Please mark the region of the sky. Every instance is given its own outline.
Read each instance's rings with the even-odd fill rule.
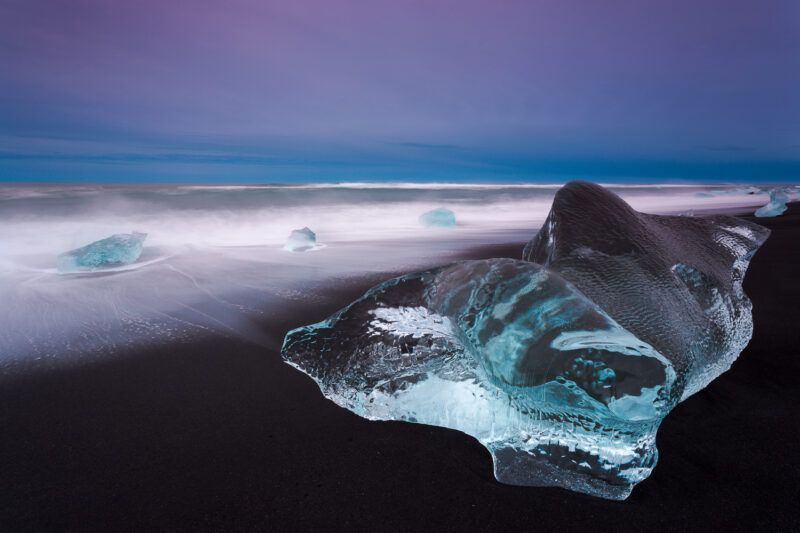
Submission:
[[[576,178],[627,181],[800,181],[800,3],[796,0],[583,0],[392,0],[139,0],[130,2],[91,0],[3,0],[0,4],[0,181],[179,181],[262,182],[375,180],[496,181],[549,181]]]

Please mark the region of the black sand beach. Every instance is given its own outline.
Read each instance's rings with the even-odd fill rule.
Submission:
[[[800,403],[800,205],[794,204],[785,215],[771,219],[752,219],[774,231],[752,262],[744,286],[754,305],[755,336],[730,371],[676,408],[665,420],[658,434],[659,462],[651,477],[636,487],[628,501],[611,502],[555,488],[525,488],[502,485],[494,480],[489,452],[469,436],[445,429],[397,422],[367,422],[325,399],[310,379],[282,362],[278,352],[286,330],[317,321],[353,300],[378,279],[369,279],[330,291],[321,306],[287,309],[262,324],[275,345],[269,350],[230,338],[208,338],[134,353],[4,383],[0,391],[0,530],[5,531],[222,531],[237,530],[286,531],[381,531],[472,530],[484,531],[637,530],[798,530],[797,503],[800,499],[800,420],[797,407]],[[519,257],[523,243],[474,250],[472,257]]]

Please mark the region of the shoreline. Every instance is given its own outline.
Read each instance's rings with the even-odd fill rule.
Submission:
[[[69,529],[84,530],[361,529],[396,530],[441,528],[466,530],[598,527],[621,530],[664,529],[788,529],[795,527],[800,469],[793,460],[800,451],[796,406],[800,397],[795,377],[800,370],[798,332],[800,289],[800,204],[794,203],[783,216],[765,219],[743,216],[774,231],[752,261],[743,285],[754,306],[754,337],[731,369],[702,390],[680,404],[666,417],[658,434],[659,462],[650,478],[641,483],[625,502],[610,502],[555,488],[527,488],[502,485],[494,480],[490,454],[474,439],[453,430],[410,423],[366,421],[326,400],[311,380],[280,360],[278,342],[289,329],[319,321],[354,300],[387,275],[377,273],[323,289],[315,303],[303,302],[266,313],[255,325],[276,344],[265,346],[219,336],[130,351],[118,356],[26,376],[0,387],[0,523],[10,530]],[[460,258],[520,257],[524,242],[475,247]]]

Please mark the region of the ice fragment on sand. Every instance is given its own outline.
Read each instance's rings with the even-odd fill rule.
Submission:
[[[305,227],[299,230],[293,230],[284,246],[284,249],[293,252],[298,252],[310,250],[316,246],[316,234],[307,227]]]
[[[456,225],[455,213],[449,209],[442,207],[421,214],[418,221],[423,225],[429,227],[452,227]]]
[[[138,259],[142,252],[143,244],[147,234],[134,232],[130,234],[116,234],[109,237],[89,244],[83,247],[60,254],[57,259],[57,270],[61,273],[69,273],[99,270],[132,263]]]
[[[596,185],[573,181],[558,192],[544,227],[525,249],[524,260],[498,259],[462,262],[386,281],[323,322],[289,331],[281,353],[286,361],[314,378],[327,398],[369,419],[410,421],[454,428],[476,437],[492,454],[497,480],[517,485],[552,485],[609,498],[622,499],[651,472],[656,460],[655,433],[662,419],[680,400],[699,389],[730,365],[751,336],[750,303],[740,288],[749,259],[769,233],[764,228],[725,215],[702,218],[638,214],[615,195]]]
[[[576,470],[570,486],[585,485],[584,491],[623,498],[655,461],[654,428],[670,407],[675,373],[670,362],[649,345],[628,332],[557,274],[529,262],[507,259],[463,262],[388,281],[322,323],[294,330],[286,336],[282,353],[286,361],[310,375],[328,398],[368,419],[403,420],[449,427],[473,435],[493,453],[497,478],[508,483],[527,485],[553,484],[548,476],[562,467],[564,481]]]
[[[756,217],[773,217],[782,214],[787,208],[787,204],[790,200],[787,190],[782,188],[777,188],[769,191],[769,202],[754,212]]]

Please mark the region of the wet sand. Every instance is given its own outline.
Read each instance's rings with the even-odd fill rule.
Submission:
[[[398,422],[368,422],[326,400],[310,379],[279,359],[279,341],[288,329],[323,319],[390,274],[362,279],[327,289],[321,303],[276,310],[260,325],[275,344],[266,348],[231,338],[208,337],[17,378],[0,389],[0,531],[71,530],[100,531],[260,531],[555,530],[786,530],[800,527],[795,510],[800,497],[800,387],[800,205],[794,204],[786,215],[771,219],[752,219],[774,231],[752,261],[744,286],[754,305],[755,336],[730,371],[673,410],[658,431],[659,462],[651,477],[636,487],[628,501],[610,502],[556,488],[520,488],[495,482],[489,453],[471,437],[452,430]],[[523,242],[471,250],[469,258],[520,256]]]

